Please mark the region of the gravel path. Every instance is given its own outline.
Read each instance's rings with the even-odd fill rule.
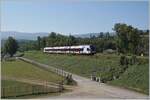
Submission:
[[[77,81],[78,85],[78,86],[74,87],[72,92],[69,92],[63,93],[59,96],[55,97],[50,97],[51,98],[81,98],[79,99],[84,98],[110,98],[127,99],[148,99],[148,96],[144,94],[143,94],[133,91],[126,89],[121,88],[107,85],[102,83],[100,84],[97,82],[91,81],[91,80],[77,75],[73,75],[73,79]],[[49,97],[45,97],[48,98],[49,98]]]

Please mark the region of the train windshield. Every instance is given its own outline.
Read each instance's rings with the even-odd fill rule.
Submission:
[[[96,50],[94,46],[91,45],[91,47],[90,45],[91,51],[95,51]]]

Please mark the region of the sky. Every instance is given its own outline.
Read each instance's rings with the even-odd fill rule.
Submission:
[[[0,12],[1,20],[1,31],[9,31],[30,32],[57,32],[63,34],[78,34],[93,33],[106,32],[110,32],[114,31],[112,29],[115,23],[125,23],[132,26],[143,30],[148,29],[148,1],[94,1],[83,1],[85,0],[77,1],[66,1],[60,0],[62,1],[42,0],[1,0],[0,7],[1,5],[1,14]]]

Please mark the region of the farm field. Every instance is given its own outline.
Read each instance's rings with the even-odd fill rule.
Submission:
[[[50,65],[54,67],[62,68],[65,70],[79,75],[90,78],[90,74],[91,75],[93,71],[95,71],[97,76],[101,76],[109,78],[113,75],[118,73],[121,67],[120,65],[119,67],[119,62],[120,56],[113,54],[97,54],[92,56],[76,55],[69,55],[51,54],[46,54],[40,51],[27,51],[29,52],[25,52],[25,56],[24,57],[38,61],[38,62]],[[107,82],[110,84],[120,86],[142,92],[148,94],[149,86],[148,87],[149,82],[148,81],[149,77],[148,72],[149,74],[148,66],[149,68],[148,61],[148,57],[137,57],[139,58],[147,61],[141,64],[133,65],[131,65],[129,66],[126,71],[119,76],[119,79],[117,79]]]

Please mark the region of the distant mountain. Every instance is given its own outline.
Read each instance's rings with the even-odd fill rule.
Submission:
[[[0,32],[1,36],[1,39],[5,39],[9,37],[10,36],[11,36],[18,40],[22,39],[27,40],[36,40],[37,38],[37,36],[43,37],[44,36],[48,36],[49,33],[44,32],[32,33],[19,32],[13,31],[8,31],[4,32]]]
[[[76,34],[72,36],[83,38],[90,38],[92,36],[98,37],[100,34],[101,33],[88,33],[84,34]],[[114,35],[116,33],[112,32],[111,31],[110,35]],[[104,32],[104,34],[105,34],[105,33]]]
[[[36,40],[37,38],[37,36],[44,37],[44,36],[48,36],[50,34],[48,32],[44,32],[30,33],[23,32],[11,31],[7,31],[3,32],[0,32],[1,36],[1,39],[5,39],[4,40],[8,38],[10,36],[11,36],[18,40]],[[72,35],[77,38],[79,37],[82,38],[90,38],[91,36],[95,36],[96,37],[100,35],[100,33],[87,33],[85,34],[78,34]],[[110,35],[113,35],[115,33],[110,33]]]
[[[78,38],[78,37],[83,38],[90,38],[92,36],[96,36],[96,37],[100,34],[98,33],[88,33],[84,34],[75,34],[74,36]]]

